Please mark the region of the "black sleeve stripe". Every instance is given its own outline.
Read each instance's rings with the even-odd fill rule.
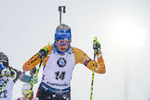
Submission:
[[[88,57],[85,61],[84,64],[86,67],[88,64],[91,60],[92,59]]]

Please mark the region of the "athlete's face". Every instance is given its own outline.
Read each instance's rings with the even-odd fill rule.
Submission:
[[[68,48],[71,41],[69,40],[60,40],[56,41],[57,48],[62,52],[66,51]]]

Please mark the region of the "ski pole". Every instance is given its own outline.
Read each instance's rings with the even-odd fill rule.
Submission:
[[[38,74],[43,61],[43,59],[41,59],[41,61],[37,70],[36,73],[35,77],[34,77],[33,81],[31,81],[30,89],[29,94],[27,98],[27,100],[30,100],[32,91],[34,85]],[[51,43],[49,42],[46,48],[43,49],[47,51],[49,44]]]
[[[42,63],[43,61],[42,59],[39,65],[38,70],[37,69],[36,74],[33,81],[31,81],[30,89],[29,94],[27,98],[27,100],[30,100],[31,95],[33,87],[37,77],[39,71]]]
[[[8,77],[6,81],[4,81],[4,83],[1,88],[0,91],[1,92],[6,85],[9,80]],[[14,74],[12,74],[12,70],[9,66],[9,69],[13,77],[14,77]],[[5,75],[0,75],[0,76],[4,76]]]
[[[5,81],[4,82],[4,83],[1,88],[0,90],[0,94],[1,92],[6,85],[8,81],[9,80]]]
[[[94,59],[93,64],[92,77],[91,87],[91,91],[90,100],[92,100],[93,93],[93,89],[94,79],[95,65],[95,62],[96,54],[94,49]],[[93,43],[94,45],[97,41],[97,37],[94,37],[94,41]]]
[[[59,5],[58,10],[60,13],[60,23],[61,25],[62,14],[62,10],[64,14],[66,12],[65,9],[66,6],[60,6]]]

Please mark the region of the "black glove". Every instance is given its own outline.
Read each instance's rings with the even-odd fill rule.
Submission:
[[[46,55],[47,55],[49,50],[47,50],[41,49],[38,54],[39,58],[41,58],[41,59],[46,57]]]
[[[35,74],[37,69],[36,68],[35,66],[31,71],[30,69],[30,75],[31,75]]]
[[[99,54],[101,51],[101,44],[96,40],[94,40],[93,43],[93,48],[96,52],[96,54]]]

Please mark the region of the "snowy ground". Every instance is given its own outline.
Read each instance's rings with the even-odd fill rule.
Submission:
[[[69,25],[72,29],[72,45],[81,49],[87,53],[92,59],[93,57],[92,43],[94,36],[97,36],[99,41],[101,42],[103,55],[107,69],[106,74],[102,75],[95,74],[93,100],[150,100],[150,77],[149,79],[150,73],[149,61],[150,53],[150,28],[150,13],[149,0],[129,0],[131,1],[123,0],[57,0],[0,0],[0,51],[2,51],[8,55],[10,61],[10,65],[19,70],[22,70],[22,65],[32,56],[39,50],[49,42],[53,43],[54,39],[55,28],[59,25],[59,20],[58,6],[66,6],[67,8],[66,14],[63,14],[63,23]],[[90,99],[90,92],[91,78],[92,72],[85,68],[83,65],[80,64],[75,67],[73,74],[72,83],[72,100],[86,100]],[[14,86],[13,95],[13,99],[16,98],[21,97],[21,88],[23,83],[18,80]],[[35,94],[39,84],[42,73],[42,69],[39,74],[39,83],[35,85],[34,90]]]

